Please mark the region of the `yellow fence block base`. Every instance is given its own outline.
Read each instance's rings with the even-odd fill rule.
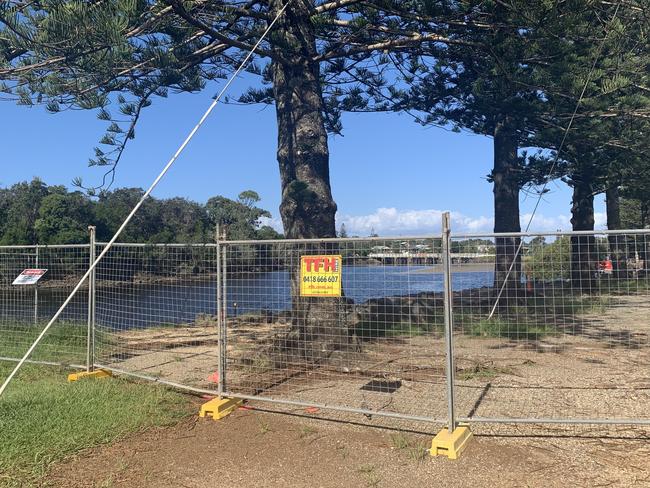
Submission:
[[[112,376],[112,372],[105,370],[99,369],[94,371],[86,372],[87,371],[76,373],[72,373],[68,375],[68,382],[72,382],[80,380],[86,378],[104,378]]]
[[[451,434],[448,429],[445,428],[436,435],[432,442],[432,446],[429,453],[433,456],[446,456],[450,459],[457,459],[468,445],[470,440],[474,436],[467,425],[459,425]]]
[[[243,400],[234,398],[215,398],[201,405],[199,416],[202,417],[210,417],[215,420],[222,419],[231,413],[243,404]]]

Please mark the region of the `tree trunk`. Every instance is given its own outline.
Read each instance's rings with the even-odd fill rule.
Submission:
[[[606,202],[607,224],[608,230],[617,230],[621,229],[620,206],[620,195],[619,186],[613,185],[606,189]]]
[[[614,278],[624,278],[627,274],[627,236],[623,235],[608,235],[610,257],[612,262],[612,273]],[[606,191],[606,203],[607,225],[608,230],[621,230],[620,205],[620,194],[618,186],[612,184]]]
[[[650,262],[648,258],[650,257],[650,235],[646,234],[636,238],[640,242],[639,249],[639,257],[642,266],[639,275],[646,278],[650,273]],[[641,228],[645,229],[649,228],[650,220],[650,208],[647,200],[641,203]]]
[[[324,115],[324,104],[320,83],[319,64],[313,61],[316,51],[315,37],[306,2],[298,2],[291,5],[282,16],[276,31],[282,33],[287,47],[275,50],[284,60],[272,62],[272,77],[278,129],[278,142],[277,157],[281,176],[282,198],[280,211],[286,238],[323,238],[336,237],[335,218],[336,206],[331,193],[329,169],[329,154]],[[345,298],[321,298],[299,297],[299,256],[295,255],[292,265],[291,281],[293,329],[290,346],[307,358],[319,359],[348,344],[349,338],[346,319],[349,309]],[[337,253],[335,246],[309,245],[300,247],[300,255]]]
[[[571,236],[571,283],[574,288],[585,293],[589,293],[595,289],[595,275],[597,271],[597,262],[595,236],[591,235]],[[594,198],[593,177],[589,168],[585,168],[572,176],[573,187],[572,212],[571,222],[573,231],[594,231]]]
[[[507,115],[496,124],[494,132],[494,166],[492,174],[494,199],[494,233],[520,232],[519,201],[520,184],[519,179],[518,146],[517,134]],[[496,239],[496,255],[494,285],[497,292],[503,287],[503,291],[499,303],[501,307],[516,303],[520,288],[521,256],[517,252],[520,242],[520,238],[504,237]]]

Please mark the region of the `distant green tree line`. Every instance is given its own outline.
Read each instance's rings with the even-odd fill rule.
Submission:
[[[95,199],[79,191],[70,192],[66,187],[58,185],[51,186],[36,177],[30,182],[21,182],[5,188],[0,188],[0,245],[61,244],[88,243],[88,225],[97,226],[97,238],[100,242],[109,240],[127,215],[144,193],[141,188],[124,188],[102,192]],[[180,197],[161,199],[149,197],[122,235],[119,241],[141,243],[192,243],[215,242],[217,223],[229,239],[273,239],[283,237],[270,227],[261,225],[261,218],[272,216],[269,212],[256,206],[260,199],[256,192],[248,190],[241,193],[235,201],[222,196],[211,197],[205,205]]]

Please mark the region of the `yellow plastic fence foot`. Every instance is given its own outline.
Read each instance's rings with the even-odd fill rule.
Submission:
[[[68,375],[68,382],[72,382],[80,380],[86,378],[104,378],[112,376],[112,374],[110,371],[99,369],[93,371],[87,372],[87,371],[76,373],[72,373]]]
[[[451,434],[447,428],[446,428],[439,432],[432,441],[432,446],[429,453],[433,456],[446,456],[450,459],[457,459],[468,445],[470,440],[474,436],[467,425],[459,425]]]
[[[211,417],[215,420],[222,419],[231,413],[243,404],[243,400],[234,398],[215,398],[201,405],[199,416],[202,417]]]

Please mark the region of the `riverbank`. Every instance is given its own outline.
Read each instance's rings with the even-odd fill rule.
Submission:
[[[194,273],[160,274],[140,272],[120,277],[109,273],[103,269],[99,269],[97,276],[97,284],[98,288],[124,287],[138,285],[173,284],[178,282],[187,283],[195,283],[217,281],[217,273],[213,271]],[[354,270],[366,270],[370,269],[393,270],[402,274],[434,274],[443,273],[442,263],[431,266],[422,266],[388,265],[377,262],[360,262],[354,265],[344,264],[344,270],[354,273]],[[75,275],[70,275],[63,278],[48,279],[47,273],[38,285],[38,290],[67,289],[75,288],[83,274]],[[228,272],[228,279],[251,279],[271,273],[289,273],[289,268],[283,267],[275,267],[271,269],[255,269],[244,271]],[[492,272],[494,268],[493,263],[465,263],[461,264],[452,264],[452,272],[460,273],[481,272]],[[6,284],[0,286],[0,290],[17,290],[16,285]],[[87,283],[83,283],[80,290],[87,290]]]
[[[452,264],[451,269],[452,274],[453,273],[488,272],[494,272],[494,263],[463,263],[461,264]],[[425,268],[407,271],[410,273],[417,274],[434,274],[443,273],[443,264],[436,264],[438,265],[430,266]]]
[[[217,287],[216,275],[183,274],[162,276],[147,274],[136,274],[121,281],[102,279],[101,271],[98,275],[96,311],[98,323],[108,327],[121,328],[154,326],[158,324],[176,324],[192,322],[197,315],[216,313]],[[346,297],[357,304],[390,296],[402,296],[415,295],[423,292],[438,293],[443,291],[443,275],[423,266],[343,266],[343,287]],[[226,303],[229,315],[258,312],[262,310],[278,312],[291,309],[291,272],[287,269],[246,274],[227,274]],[[33,316],[36,299],[33,288],[15,288],[0,292],[0,305],[7,304],[4,308],[19,320]],[[39,318],[48,319],[60,306],[70,289],[66,284],[60,283],[61,287],[41,287],[38,298]],[[455,276],[452,285],[455,291],[475,289],[493,285],[492,273],[483,270],[471,272],[472,268],[466,267]],[[87,313],[87,290],[81,290],[68,307],[65,319],[85,321]]]

